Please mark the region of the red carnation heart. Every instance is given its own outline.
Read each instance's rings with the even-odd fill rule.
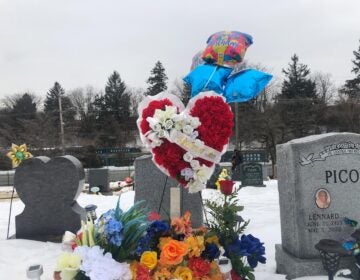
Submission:
[[[204,144],[222,153],[229,140],[232,133],[233,123],[233,114],[230,107],[221,96],[211,93],[203,93],[196,97],[186,108],[188,114],[193,117],[198,117],[201,124],[197,129],[199,135],[197,138],[205,143]],[[190,164],[182,158],[187,151],[176,144],[171,142],[162,137],[162,144],[151,149],[154,161],[163,172],[175,179],[185,187],[188,182],[181,174],[181,170],[187,168],[191,168]],[[165,110],[166,106],[177,106],[179,112],[183,106],[179,106],[179,100],[172,95],[161,94],[148,98],[139,113],[138,125],[142,138],[146,138],[146,134],[152,131],[146,117],[153,117],[156,109]],[[203,164],[211,168],[215,163],[201,158],[194,158]]]

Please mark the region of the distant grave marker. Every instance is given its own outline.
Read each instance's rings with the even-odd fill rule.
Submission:
[[[258,163],[245,163],[240,166],[241,170],[241,186],[260,186],[265,187],[264,183],[263,182],[263,176],[262,165]]]
[[[26,160],[16,169],[14,181],[14,185],[19,196],[25,205],[24,211],[20,214],[16,216],[16,238],[21,238],[46,241],[59,241],[66,230],[76,233],[81,228],[81,220],[86,220],[86,211],[75,202],[83,188],[85,175],[82,165],[79,160],[72,156],[62,156],[52,159],[45,157],[37,157]]]

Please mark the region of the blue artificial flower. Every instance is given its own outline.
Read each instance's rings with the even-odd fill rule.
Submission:
[[[355,249],[356,243],[355,241],[349,241],[345,242],[342,244],[343,248],[349,251],[350,251],[354,249]]]
[[[155,221],[153,222],[152,222],[147,231],[149,235],[150,234],[159,235],[163,235],[163,234],[168,232],[170,229],[170,227],[168,223],[163,221]]]
[[[123,239],[122,230],[123,230],[123,226],[121,222],[122,221],[117,221],[117,220],[113,218],[109,218],[106,222],[104,228],[104,234],[106,239],[111,245],[120,246]]]
[[[206,243],[205,249],[202,253],[202,258],[205,258],[211,261],[212,261],[220,256],[220,251],[218,247],[215,243]]]
[[[257,266],[258,262],[262,263],[266,263],[266,258],[264,257],[265,253],[265,248],[258,238],[256,238],[250,234],[248,235],[242,235],[240,244],[241,250],[241,251],[247,258],[248,264],[249,262],[250,267],[254,268]]]

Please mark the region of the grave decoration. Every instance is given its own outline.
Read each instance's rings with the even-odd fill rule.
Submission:
[[[349,218],[345,217],[344,219],[344,223],[355,230],[354,231],[342,244],[343,248],[347,250],[349,254],[354,256],[356,260],[357,263],[360,264],[360,228],[355,229],[356,228],[358,224],[358,222]]]
[[[233,114],[229,105],[226,103],[224,98],[213,92],[204,92],[193,98],[189,102],[186,108],[177,96],[167,93],[161,93],[155,96],[148,96],[141,102],[138,109],[139,117],[137,123],[143,143],[149,146],[153,155],[153,160],[159,169],[167,175],[177,180],[180,184],[189,189],[190,193],[198,192],[204,188],[214,169],[214,164],[220,162],[221,156],[226,150],[229,139],[232,133],[233,121]]]
[[[69,233],[64,235],[63,247],[66,252],[59,256],[53,279],[71,280],[76,279],[108,280],[179,279],[231,279],[250,279],[254,279],[252,272],[259,263],[265,263],[265,249],[261,241],[250,234],[242,234],[249,222],[242,219],[237,214],[244,209],[239,206],[236,193],[219,194],[218,200],[206,202],[209,210],[209,221],[206,227],[192,228],[191,213],[187,212],[182,216],[173,218],[169,220],[160,220],[160,216],[153,212],[148,214],[147,210],[143,207],[143,202],[138,202],[127,211],[123,212],[120,208],[118,202],[116,207],[103,214],[94,224],[89,220],[76,235]]]
[[[12,144],[11,151],[7,153],[7,156],[11,159],[13,168],[15,168],[20,165],[20,164],[23,160],[28,159],[32,157],[32,153],[28,152],[26,144],[23,144],[19,146],[15,144]]]
[[[272,78],[272,75],[253,69],[243,69],[239,71],[238,68],[243,68],[242,64],[247,49],[253,42],[252,36],[236,31],[221,31],[210,36],[207,41],[207,46],[203,52],[198,52],[192,60],[191,71],[188,75],[184,77],[184,81],[191,86],[191,96],[193,97],[201,92],[211,90],[223,95],[228,103],[233,102],[245,102],[257,96],[262,91]]]

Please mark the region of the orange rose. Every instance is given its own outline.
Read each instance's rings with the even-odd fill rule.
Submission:
[[[188,246],[186,243],[175,240],[171,240],[163,246],[161,252],[160,258],[160,262],[165,265],[176,265],[182,262],[183,261],[183,257],[187,254],[188,250]]]

